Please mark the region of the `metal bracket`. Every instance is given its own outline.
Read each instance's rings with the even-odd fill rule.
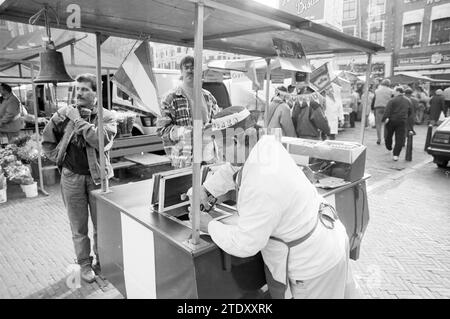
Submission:
[[[209,243],[204,240],[200,238],[198,244],[193,244],[191,238],[190,238],[186,240],[181,243],[186,246],[192,250],[197,250],[201,248],[207,247],[207,246],[211,244]]]

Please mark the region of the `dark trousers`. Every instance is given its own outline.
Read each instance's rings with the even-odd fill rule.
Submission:
[[[450,109],[450,100],[446,100],[445,102],[444,111],[443,109],[444,113],[444,117],[445,115],[446,117],[450,115],[448,114]]]
[[[355,126],[355,122],[357,118],[357,112],[353,111],[349,114],[350,126],[352,128],[356,127]]]
[[[395,133],[395,143],[393,151],[393,156],[400,156],[401,151],[405,144],[406,126],[406,120],[395,121],[390,120],[385,126],[385,145],[388,150],[392,149],[393,136]]]

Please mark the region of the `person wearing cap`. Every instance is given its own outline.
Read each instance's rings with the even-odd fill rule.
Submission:
[[[375,122],[377,134],[377,139],[376,143],[379,145],[381,144],[382,128],[382,119],[385,112],[386,107],[388,103],[391,99],[393,95],[393,91],[390,87],[391,83],[389,79],[384,79],[379,86],[375,91],[373,103],[374,108]]]
[[[334,208],[325,201],[275,136],[262,134],[244,107],[229,107],[213,117],[212,132],[223,150],[225,163],[213,175],[208,177],[201,188],[201,198],[205,199],[211,196],[218,198],[230,191],[237,190],[237,206],[238,214],[233,218],[234,222],[213,220],[209,214],[200,211],[200,230],[208,232],[214,242],[228,254],[242,258],[253,256],[261,251],[265,265],[266,280],[272,298],[333,298],[356,297],[357,292],[349,264],[349,245],[346,230],[338,218]],[[210,207],[209,201],[201,200],[205,207]]]
[[[267,126],[269,129],[276,128],[281,128],[283,136],[297,137],[297,135],[292,121],[290,108],[287,103],[287,100],[289,97],[287,90],[284,86],[280,86],[275,90],[275,95],[272,99],[269,105],[267,117]]]
[[[417,98],[419,102],[419,107],[416,111],[416,124],[420,124],[424,123],[425,115],[428,111],[428,104],[430,99],[427,93],[421,85],[416,85],[416,90],[415,95]]]
[[[405,135],[407,128],[407,123],[408,119],[411,115],[411,101],[404,96],[404,91],[402,87],[397,87],[395,91],[395,97],[388,102],[382,121],[386,122],[385,129],[385,146],[389,151],[393,150],[393,160],[397,162],[402,149],[405,144]],[[395,145],[392,150],[393,136],[395,133]]]
[[[185,56],[180,62],[180,67],[182,79],[182,84],[169,92],[162,100],[161,115],[157,120],[157,134],[161,136],[166,154],[170,159],[173,167],[178,168],[187,167],[191,165],[192,161],[192,146],[191,139],[193,128],[193,120],[192,113],[194,102],[194,92],[193,88],[194,76],[194,58],[191,56]],[[202,89],[201,109],[203,126],[210,123],[213,114],[217,113],[220,109],[214,97],[209,91]]]
[[[445,117],[446,115],[445,98],[443,95],[443,91],[440,89],[438,89],[430,100],[430,124],[434,126],[436,126],[439,120],[442,111],[444,114]]]

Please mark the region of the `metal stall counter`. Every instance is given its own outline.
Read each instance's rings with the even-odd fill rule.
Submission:
[[[231,256],[223,251],[205,233],[201,236],[202,244],[195,246],[190,245],[188,240],[192,234],[187,218],[187,200],[182,200],[184,194],[191,185],[191,169],[185,169],[156,173],[152,179],[112,187],[108,193],[95,192],[97,202],[98,246],[103,275],[127,298],[176,298],[180,299],[195,298],[263,298],[267,296],[264,289],[265,281],[262,258],[260,253],[252,257],[242,258]],[[346,151],[336,152],[335,148],[320,142],[298,139],[281,140],[298,163],[308,157],[309,165],[301,165],[306,174],[317,187],[319,193],[331,204],[335,207],[350,239],[351,259],[358,259],[363,235],[369,220],[369,213],[367,201],[366,181],[370,176],[364,175],[365,147],[357,143],[337,142],[340,148]],[[233,207],[221,205],[211,213],[224,215],[224,223],[235,212]],[[301,144],[322,143],[313,153],[311,147],[303,148]],[[311,168],[320,164],[321,169],[312,170]]]

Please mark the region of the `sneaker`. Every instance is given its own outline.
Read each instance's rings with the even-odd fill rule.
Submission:
[[[377,140],[376,143],[378,145],[382,144],[381,143],[381,141]]]
[[[396,161],[398,161],[399,157],[397,156],[393,156],[393,160]]]
[[[81,277],[85,282],[90,283],[94,282],[95,280],[95,274],[91,266],[91,265],[87,264],[89,265],[81,266]]]

